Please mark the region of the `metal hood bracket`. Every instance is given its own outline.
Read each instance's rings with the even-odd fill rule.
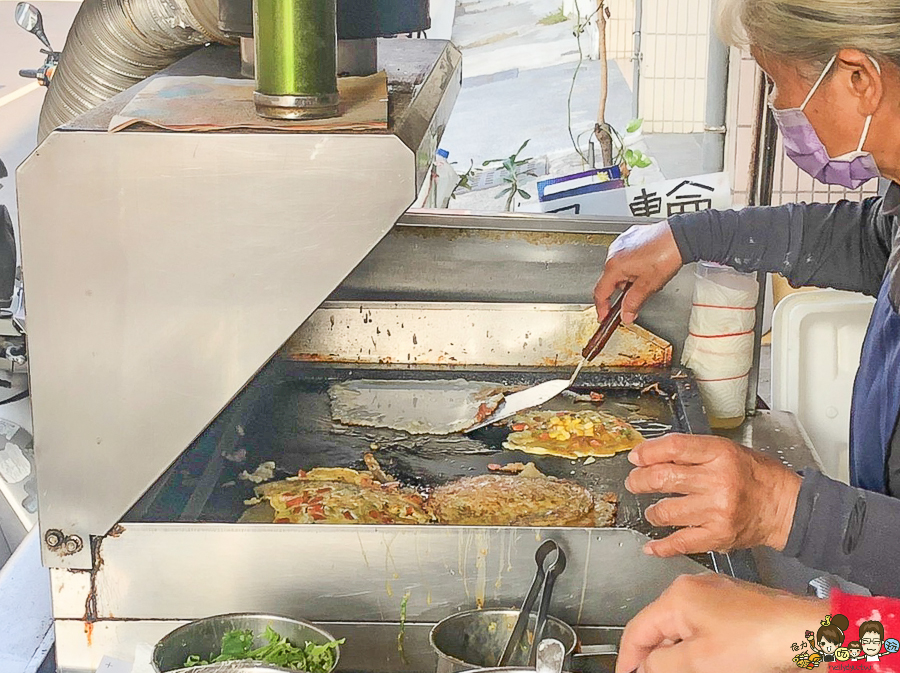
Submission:
[[[20,221],[28,306],[28,330],[43,561],[48,567],[91,568],[90,536],[104,535],[377,243],[416,197],[416,156],[423,144],[434,145],[445,120],[432,119],[415,143],[392,134],[178,133],[148,131],[104,132],[101,121],[87,119],[55,133],[20,167],[18,178]],[[128,91],[85,116],[111,114]],[[430,118],[457,89],[450,88],[434,100]],[[429,68],[420,67],[422,81],[431,76]]]

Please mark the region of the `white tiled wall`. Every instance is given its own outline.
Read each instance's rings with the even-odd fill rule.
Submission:
[[[644,4],[642,42],[643,59],[641,68],[640,105],[641,116],[645,119],[644,130],[650,133],[691,133],[703,131],[706,101],[706,80],[710,18],[710,0],[646,0]]]

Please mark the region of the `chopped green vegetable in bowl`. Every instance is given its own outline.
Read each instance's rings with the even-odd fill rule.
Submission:
[[[154,648],[152,663],[156,673],[168,673],[197,667],[198,673],[202,670],[237,670],[257,671],[303,671],[309,673],[330,673],[336,668],[340,655],[340,645],[345,641],[335,639],[333,635],[309,622],[277,615],[257,613],[233,613],[202,618],[180,626],[162,638]]]
[[[252,660],[280,666],[292,670],[305,671],[309,673],[330,673],[335,663],[334,651],[337,646],[344,643],[344,639],[318,645],[307,641],[302,648],[296,646],[267,626],[264,637],[269,643],[253,650],[254,637],[251,630],[233,630],[225,633],[222,639],[221,654],[208,661],[203,659],[198,655],[190,655],[185,662],[184,667],[191,667],[226,661],[241,660]]]

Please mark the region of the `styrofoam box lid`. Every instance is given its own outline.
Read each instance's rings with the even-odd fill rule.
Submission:
[[[849,435],[850,405],[854,380],[858,369],[862,345],[875,300],[860,294],[833,290],[817,290],[787,296],[777,306],[773,316],[772,339],[772,400],[774,408],[794,413],[807,432],[821,459],[826,475],[849,483]]]

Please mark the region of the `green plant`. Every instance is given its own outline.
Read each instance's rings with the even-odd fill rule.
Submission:
[[[648,168],[652,163],[652,159],[641,151],[628,148],[623,152],[623,157],[624,162],[629,169],[640,168]]]
[[[652,163],[652,158],[640,150],[630,148],[626,149],[623,141],[617,134],[618,148],[618,152],[614,161],[620,165],[624,163],[629,172],[636,168],[648,168]],[[626,133],[635,133],[641,129],[643,123],[643,119],[632,119],[626,126]]]
[[[555,11],[546,15],[537,22],[541,25],[555,25],[566,21],[567,17],[564,12],[562,3],[559,8]]]
[[[630,171],[636,168],[646,168],[652,165],[652,159],[640,150],[626,149],[623,155],[623,160]]]
[[[643,118],[633,119],[626,125],[626,131],[628,134],[637,132],[641,128],[643,123]]]
[[[581,40],[582,36],[594,18],[604,9],[602,1],[594,11],[585,17],[580,14],[579,2],[574,5],[576,14],[573,35],[576,39],[578,57],[571,81],[567,98],[567,123],[570,139],[575,150],[581,158],[584,165],[590,164],[587,153],[581,149],[581,141],[583,134],[579,134],[578,138],[575,137],[572,126],[572,100],[578,75],[584,63],[584,53]],[[605,93],[601,93],[601,97],[605,108]],[[603,77],[601,77],[601,86],[603,86]]]
[[[588,16],[582,16],[577,2],[575,6],[576,15],[573,35],[576,39],[579,56],[571,80],[567,101],[568,127],[570,139],[575,150],[586,166],[592,163],[586,150],[582,146],[584,136],[593,134],[600,146],[602,160],[604,165],[617,165],[623,167],[623,176],[627,185],[629,172],[635,168],[646,168],[652,164],[652,159],[640,150],[626,149],[622,138],[618,131],[604,120],[608,87],[608,74],[606,66],[606,36],[607,22],[610,17],[609,9],[605,4],[605,0],[597,0],[595,8]],[[572,127],[572,99],[577,78],[584,61],[584,53],[581,41],[581,37],[593,21],[596,21],[600,38],[600,101],[597,120],[592,129],[583,132],[576,137]],[[634,133],[641,129],[644,119],[633,119],[626,126],[626,133]]]
[[[482,166],[488,166],[492,164],[500,164],[504,170],[503,182],[508,185],[494,198],[500,198],[507,196],[505,209],[508,213],[514,210],[514,202],[517,195],[524,199],[530,199],[531,195],[521,188],[521,180],[527,176],[536,177],[536,174],[523,168],[532,158],[531,157],[520,159],[519,156],[530,141],[530,139],[524,142],[515,153],[504,159],[493,159],[484,161]]]
[[[474,161],[470,161],[470,166],[465,172],[459,175],[459,179],[451,194],[451,199],[455,199],[457,190],[470,190],[472,186],[471,181],[477,171],[474,168]]]
[[[610,16],[610,10],[605,4],[605,0],[597,0],[595,13],[599,38],[599,49],[598,57],[600,69],[600,96],[597,122],[594,127],[594,134],[600,146],[602,159],[607,166],[611,164],[613,150],[613,128],[606,120],[606,111],[608,92],[607,28]]]

